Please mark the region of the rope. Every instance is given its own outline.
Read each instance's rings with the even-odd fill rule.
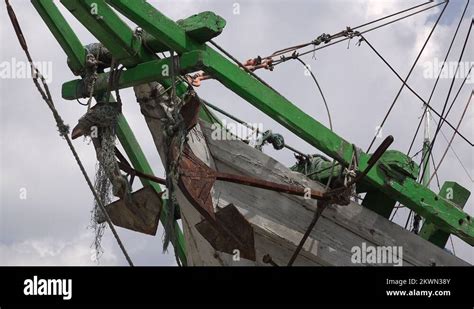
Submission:
[[[165,131],[165,138],[170,148],[174,138],[177,138],[179,143],[179,150],[177,158],[171,158],[168,152],[165,166],[167,178],[166,176],[168,195],[169,193],[168,205],[169,209],[164,228],[165,228],[165,235],[163,243],[163,251],[166,251],[170,243],[177,243],[177,236],[175,228],[175,219],[174,221],[175,212],[178,208],[176,198],[174,192],[174,185],[173,181],[177,182],[179,175],[178,165],[186,138],[186,129],[182,117],[179,112],[184,103],[177,97],[176,90],[176,84],[177,76],[175,71],[176,65],[174,51],[170,51],[171,65],[170,71],[171,75],[171,94],[169,97],[169,113],[164,110],[168,118],[164,118],[166,128]],[[177,249],[177,246],[173,246],[175,258],[178,266],[182,266]]]
[[[109,226],[121,250],[130,266],[134,265],[113,225],[112,221],[107,212],[104,206],[101,202],[87,173],[68,135],[69,133],[69,127],[65,125],[63,120],[55,107],[51,94],[44,78],[34,64],[28,49],[27,44],[22,32],[14,11],[9,2],[9,0],[5,0],[9,16],[20,44],[25,53],[33,72],[33,82],[47,105],[50,109],[56,122],[60,136],[62,136],[66,141],[86,181],[88,186],[102,211]]]
[[[229,58],[236,64],[253,77],[273,91],[279,95],[282,96],[279,92],[259,77],[253,72],[246,67],[236,58],[219,45],[213,40],[209,40],[210,43],[225,55]]]
[[[403,83],[394,99],[382,121],[366,152],[368,153],[373,145],[380,131],[384,125],[397,101],[407,82],[418,62],[430,39],[440,20],[444,13],[448,3],[446,3],[443,8],[431,30],[417,56],[404,80],[402,80]],[[376,50],[366,39],[362,34],[361,37],[378,56],[388,65],[388,63]]]
[[[431,103],[431,100],[437,87],[442,72],[444,68],[456,38],[460,27],[468,7],[470,0],[468,0],[458,23],[455,31],[446,54],[442,65],[433,87],[430,94],[429,98],[427,102],[428,104]],[[409,155],[411,150],[413,146],[418,133],[421,127],[422,121],[423,123],[423,117],[420,117],[420,120],[418,124],[417,128],[410,144],[410,146],[408,150],[407,155]],[[423,112],[423,116],[427,113],[428,105],[426,105]]]
[[[97,57],[90,53],[86,55],[86,74],[84,78],[86,88],[89,92],[88,100],[86,104],[87,106],[87,111],[89,111],[91,107],[95,85],[96,82],[98,77],[97,71],[98,65],[97,60],[98,62],[98,54]]]
[[[420,150],[413,155],[409,157],[412,159],[419,155],[421,152],[422,154],[423,148],[420,149]]]

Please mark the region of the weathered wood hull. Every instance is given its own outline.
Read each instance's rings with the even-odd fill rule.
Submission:
[[[216,250],[197,229],[196,225],[204,219],[179,188],[175,191],[180,206],[183,230],[185,236],[188,265],[203,266],[269,266],[263,262],[263,255],[270,255],[275,263],[282,266],[287,264],[311,221],[316,205],[316,201],[277,192],[232,183],[217,181],[214,185],[212,193],[214,205],[218,209],[233,203],[253,227],[256,260],[252,261],[239,258],[238,254],[233,255]],[[373,264],[355,264],[352,260],[352,248],[366,246],[401,246],[403,251],[403,266],[410,266],[454,266],[470,265],[464,261],[441,249],[373,212],[352,201],[348,206],[332,205],[326,208],[308,238],[294,265],[307,266],[356,266]],[[188,135],[188,143],[194,154],[209,166],[219,171],[250,176],[274,182],[304,186],[317,190],[323,190],[322,186],[300,174],[292,171],[267,155],[238,140],[212,140],[211,135],[211,128],[202,122],[196,126]],[[142,109],[159,153],[165,162],[163,155],[166,151],[162,137],[162,125],[159,119],[163,116],[159,109],[159,102],[149,102],[145,105],[141,103]],[[151,91],[149,86],[138,86],[135,90],[141,102]]]
[[[294,265],[319,265],[354,266],[351,249],[364,243],[368,246],[403,246],[403,265],[467,265],[469,264],[416,235],[404,229],[372,211],[353,202],[347,206],[329,206],[322,214]],[[220,198],[219,204],[223,206],[229,203],[234,203],[254,227],[257,255],[257,264],[261,265],[263,254],[269,254],[278,265],[286,265],[289,259],[307,228],[312,218],[316,202],[298,197],[252,187],[229,183],[217,182],[215,186],[216,193]],[[298,173],[293,172],[272,158],[240,141],[215,141],[210,138],[210,128],[204,128],[204,133],[217,169],[222,171],[251,176],[281,183],[299,184],[317,190],[322,190],[323,186]]]

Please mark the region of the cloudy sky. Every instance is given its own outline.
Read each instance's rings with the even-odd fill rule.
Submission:
[[[0,79],[0,162],[1,166],[0,217],[0,265],[95,265],[92,247],[93,235],[89,225],[93,199],[65,142],[58,135],[50,112],[29,79],[9,75]],[[227,20],[226,28],[216,41],[239,59],[245,60],[259,55],[265,56],[281,48],[313,40],[322,33],[336,33],[348,26],[355,26],[422,2],[418,1],[365,0],[273,1],[149,1],[174,21],[202,11],[213,11]],[[342,43],[319,51],[304,58],[317,76],[329,104],[335,132],[365,150],[400,86],[400,81],[366,45],[358,47],[354,39],[349,45]],[[29,1],[12,1],[34,59],[45,63],[51,80],[50,85],[56,104],[66,123],[74,126],[86,110],[74,101],[61,100],[61,83],[75,78],[66,65],[65,55]],[[443,6],[439,7],[370,33],[365,36],[404,78],[407,73]],[[288,62],[277,67],[273,72],[261,71],[257,73],[303,110],[324,124],[328,124],[326,112],[316,88],[299,63]],[[284,135],[287,143],[305,152],[316,152],[313,148],[215,81],[206,81],[197,91],[200,96],[251,123],[263,123],[264,127]],[[460,0],[451,2],[408,83],[427,100],[435,80],[424,76],[427,64],[443,59],[465,3]],[[383,136],[391,134],[396,138],[392,148],[406,152],[422,111],[422,103],[408,91],[403,91],[383,130]],[[153,237],[117,228],[136,265],[175,265],[173,254],[162,252],[162,227],[157,235]],[[156,174],[163,175],[163,168],[131,89],[121,92],[124,103],[124,112]],[[9,64],[26,61],[12,29],[3,3],[0,10],[1,35],[0,60],[3,69]],[[438,173],[441,180],[454,180],[472,191],[473,183],[450,150]],[[125,261],[108,229],[103,240],[104,252],[99,265],[126,265]],[[474,172],[474,149],[457,136],[452,145],[472,176]],[[95,171],[95,153],[92,146],[78,138],[74,143],[91,178]],[[473,87],[472,80],[464,87],[449,117],[450,121],[456,125]],[[84,44],[97,41],[57,0],[61,10]],[[457,60],[473,14],[472,4],[462,24],[450,60]],[[454,236],[455,254],[474,264],[474,249]],[[442,79],[431,104],[440,111],[445,101],[450,79]],[[459,130],[468,138],[474,141],[473,110],[471,106]],[[294,163],[293,153],[285,151],[275,152],[268,148],[264,150],[288,166]],[[441,135],[434,149],[434,159],[439,160],[447,144]],[[463,61],[474,62],[472,34]],[[401,209],[395,219],[398,223],[405,224],[407,210]],[[465,207],[466,212],[474,214],[474,205],[472,196]],[[421,149],[422,135],[418,136],[414,151]],[[449,139],[452,132],[446,124],[442,130]],[[431,188],[437,192],[437,184],[433,181]],[[236,3],[241,11],[235,14]]]

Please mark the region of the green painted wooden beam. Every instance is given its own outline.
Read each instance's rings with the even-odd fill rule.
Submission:
[[[119,62],[128,67],[134,66],[140,62],[154,60],[153,56],[145,50],[139,38],[135,36],[126,23],[102,0],[61,0],[62,4],[104,45],[105,45]]]
[[[197,42],[202,43],[206,42],[219,35],[223,30],[227,22],[221,17],[210,11],[206,11],[191,16],[185,19],[179,20],[176,22],[185,32],[188,35],[192,38]]]
[[[119,89],[121,89],[155,81],[162,83],[169,83],[170,79],[172,59],[168,58],[141,63],[130,69],[121,72],[115,86]],[[62,89],[62,97],[68,100],[72,100],[89,96],[86,86],[83,79],[76,79],[63,84]],[[202,54],[198,52],[190,52],[182,55],[179,59],[179,63],[175,64],[179,66],[174,70],[179,70],[179,74],[186,74],[197,70],[201,67],[199,58]],[[99,74],[94,86],[93,92],[94,96],[107,90],[109,86],[110,72]]]
[[[79,75],[82,71],[86,55],[86,51],[74,32],[70,27],[52,0],[32,0],[31,2],[65,52],[68,57],[68,65],[75,75]]]
[[[213,49],[204,44],[200,44],[187,35],[183,29],[173,21],[158,11],[155,7],[143,0],[106,0],[109,4],[149,33],[180,54],[195,50],[202,50],[205,70],[227,87],[294,133],[329,156],[346,166],[350,164],[354,146],[302,111],[288,100],[253,77]],[[390,168],[380,163],[367,174],[365,181],[413,210],[445,231],[455,234],[469,244],[474,245],[474,223],[471,217],[456,207],[438,198],[437,194],[419,184],[410,177],[398,179],[386,175],[385,171]],[[361,171],[367,166],[369,154],[361,153],[359,165]]]
[[[405,178],[409,178],[412,180],[416,180],[419,172],[419,166],[404,154],[395,150],[387,150],[380,159],[380,167],[383,170],[385,179],[395,181],[402,182]],[[368,208],[382,216],[388,219],[390,217],[397,200],[392,197],[393,195],[388,194],[373,186],[365,186],[366,193],[362,205]],[[359,186],[362,191],[364,186]]]
[[[453,203],[453,206],[463,208],[467,202],[469,198],[471,193],[465,188],[455,182],[450,181],[446,181],[443,185],[440,191],[439,196],[440,198],[445,200],[448,202]],[[421,237],[433,243],[442,248],[446,248],[445,247],[450,235],[443,231],[438,229],[435,224],[431,223],[427,221],[423,224],[422,228],[419,233]]]
[[[56,38],[67,55],[71,58],[76,54],[80,54],[80,50],[83,50],[83,45],[76,36],[69,35],[67,40],[58,39],[61,34],[54,30],[60,27],[62,32],[68,34],[75,34],[52,1],[48,0],[34,0],[34,2],[42,2],[42,6],[34,6],[39,11],[41,16]],[[145,173],[153,175],[153,171],[146,158],[140,146],[126,120],[122,113],[118,119],[117,130],[117,136],[127,155],[133,167]],[[177,232],[177,243],[172,244],[177,247],[178,256],[183,265],[187,265],[185,242],[182,232],[177,222],[175,222],[175,228]],[[156,192],[161,192],[161,187],[157,184],[146,179],[139,178],[143,185],[149,185],[153,187]],[[83,61],[79,69],[82,71]],[[113,96],[110,96],[110,100],[114,101]],[[164,216],[161,220],[164,224]],[[164,207],[164,212],[166,211],[166,207]]]
[[[211,12],[203,12],[191,16],[185,19],[179,20],[176,23],[183,28],[188,35],[200,42],[206,42],[218,35],[222,32],[227,22],[221,17]],[[142,38],[145,45],[155,53],[169,51],[169,47],[161,42],[156,38],[145,31],[143,31]]]

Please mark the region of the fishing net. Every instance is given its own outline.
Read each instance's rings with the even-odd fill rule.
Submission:
[[[118,111],[110,104],[98,104],[79,120],[79,124],[89,129],[87,135],[92,138],[97,138],[98,142],[96,145],[97,156],[98,162],[96,167],[95,182],[94,186],[102,205],[107,205],[111,203],[113,195],[121,196],[125,192],[129,192],[126,179],[121,174],[118,167],[115,156],[115,148],[116,140],[115,129],[117,121]],[[94,199],[94,206],[91,212],[91,227],[95,234],[93,245],[97,262],[104,251],[100,243],[106,227],[103,214],[98,203]],[[94,132],[98,133],[94,137]]]

